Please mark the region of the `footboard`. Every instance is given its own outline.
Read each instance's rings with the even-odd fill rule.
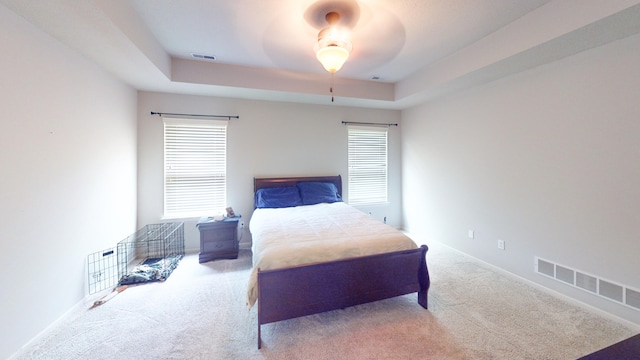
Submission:
[[[264,271],[258,270],[258,348],[261,347],[260,325],[264,324],[348,307],[416,292],[418,293],[418,304],[427,309],[427,294],[430,283],[426,262],[427,245],[423,245],[416,249],[347,259],[329,262]]]

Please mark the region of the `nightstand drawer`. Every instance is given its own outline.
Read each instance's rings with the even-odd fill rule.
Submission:
[[[203,245],[203,252],[214,252],[233,251],[237,248],[236,247],[237,242],[233,240],[231,241],[224,241],[204,242]]]
[[[208,231],[203,231],[203,242],[222,241],[226,241],[233,240],[236,234],[236,230],[235,225],[230,227],[228,226],[221,228]]]

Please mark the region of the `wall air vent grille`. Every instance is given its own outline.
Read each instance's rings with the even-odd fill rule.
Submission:
[[[589,291],[593,293],[597,293],[597,283],[598,279],[597,278],[580,272],[576,272],[576,286],[584,290],[585,290]]]
[[[607,299],[627,306],[640,311],[640,291],[635,289],[593,276],[584,272],[537,257],[535,257],[535,272],[546,277],[552,278],[563,283],[580,289]]]
[[[640,292],[627,288],[626,291],[626,304],[639,310],[640,310]]]
[[[623,302],[623,297],[624,289],[622,286],[600,279],[599,282],[599,294],[602,296],[618,302]]]
[[[556,274],[555,278],[558,280],[565,282],[571,285],[575,285],[575,272],[571,269],[562,266],[556,265]]]
[[[555,266],[553,263],[547,262],[541,259],[538,259],[537,266],[538,264],[537,268],[538,272],[548,276],[556,278],[555,277]]]

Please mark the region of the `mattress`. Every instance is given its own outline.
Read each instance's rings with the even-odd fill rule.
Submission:
[[[253,241],[253,269],[250,276],[247,294],[247,304],[251,308],[257,300],[257,269],[268,270],[356,257],[417,248],[416,243],[401,232],[342,202],[336,202],[276,209],[255,209],[249,225]]]

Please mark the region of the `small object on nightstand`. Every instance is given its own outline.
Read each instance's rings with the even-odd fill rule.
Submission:
[[[199,262],[201,263],[218,259],[235,259],[238,257],[239,243],[239,229],[241,225],[241,215],[232,217],[228,217],[220,221],[216,221],[209,217],[204,217],[199,220],[197,224],[200,234],[200,245]]]

